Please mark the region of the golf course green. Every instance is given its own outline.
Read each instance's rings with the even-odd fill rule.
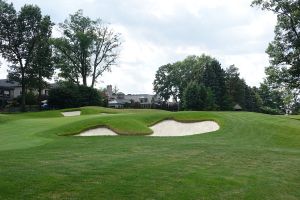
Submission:
[[[300,116],[276,116],[247,112],[172,112],[157,110],[119,110],[97,107],[84,107],[77,109],[71,109],[63,111],[81,110],[81,116],[65,117],[61,114],[62,110],[19,114],[0,114],[0,199],[273,199],[295,200],[300,198]],[[177,121],[190,122],[210,120],[218,123],[220,127],[218,131],[190,136],[176,137],[150,137],[144,136],[152,133],[149,127],[165,119],[173,119]],[[83,131],[102,126],[107,127],[121,136],[73,137]]]

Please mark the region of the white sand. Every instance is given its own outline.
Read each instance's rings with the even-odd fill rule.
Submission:
[[[149,135],[151,136],[183,136],[199,134],[216,131],[220,128],[218,124],[216,122],[212,121],[195,122],[191,123],[183,123],[172,120],[165,120],[151,127],[149,127],[153,130],[153,134]]]
[[[115,136],[119,134],[117,134],[111,130],[107,128],[101,127],[99,128],[91,129],[83,132],[75,136]]]
[[[153,130],[153,134],[149,135],[150,136],[185,136],[199,134],[211,132],[219,130],[219,126],[216,122],[212,121],[195,122],[189,123],[185,123],[179,122],[172,120],[165,120],[149,128]],[[75,136],[117,136],[118,134],[108,128],[100,127],[101,128],[90,129],[92,130],[85,131]]]
[[[68,112],[62,112],[63,116],[67,117],[74,116],[79,116],[81,113],[81,111],[72,111]]]

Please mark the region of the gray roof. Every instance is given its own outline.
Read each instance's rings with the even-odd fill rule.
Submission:
[[[238,104],[237,103],[234,107],[235,110],[241,110],[243,108]]]
[[[148,103],[151,103],[152,99],[154,96],[155,95],[145,94],[127,94],[129,95],[125,95],[125,99],[130,100],[132,100],[136,102],[139,102],[140,99],[148,99]]]
[[[18,87],[22,86],[18,83],[14,81],[10,81],[7,79],[0,79],[0,87]]]
[[[124,105],[126,103],[130,103],[130,101],[123,99],[115,99],[108,102],[109,105],[115,105],[119,104]]]

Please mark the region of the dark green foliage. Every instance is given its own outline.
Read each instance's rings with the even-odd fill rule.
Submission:
[[[282,68],[282,70],[287,70],[289,76],[282,77],[282,82],[288,83],[290,88],[300,88],[300,56],[299,58],[300,51],[300,33],[299,29],[300,23],[300,0],[254,0],[251,5],[260,6],[263,10],[267,10],[273,12],[277,17],[277,24],[275,28],[275,38],[269,45],[266,52],[269,54],[271,66],[276,67]]]
[[[269,84],[265,81],[265,82],[261,84],[259,89],[258,91],[262,100],[264,107],[273,108],[271,109],[283,111],[284,109],[284,100],[283,100],[281,92],[277,90],[273,90]]]
[[[166,101],[172,96],[177,96],[177,94],[172,90],[175,83],[173,76],[173,65],[169,64],[168,64],[160,67],[156,73],[155,78],[153,85],[154,85],[154,91]]]
[[[262,113],[274,115],[281,115],[285,113],[281,111],[281,110],[268,107],[263,106],[263,107],[260,108],[260,112]]]
[[[243,110],[252,111],[258,111],[262,103],[260,98],[258,92],[248,86],[247,85],[244,80],[239,77],[238,68],[231,66],[225,71],[221,68],[221,64],[215,59],[209,56],[202,55],[200,56],[189,56],[183,61],[165,65],[160,67],[157,72],[153,85],[154,85],[154,91],[166,101],[170,98],[182,100],[183,104],[183,108],[191,110],[191,109],[202,110],[202,109],[209,110],[233,110],[233,106],[237,104],[242,106]],[[205,105],[199,104],[199,94],[190,92],[191,91],[199,91],[194,84],[201,85],[206,89],[207,97],[207,101]],[[192,82],[192,87],[187,85]],[[194,99],[187,99],[189,98],[196,98]]]
[[[38,97],[38,96],[31,91],[30,91],[26,93],[25,97],[26,105],[37,105],[39,104]],[[18,103],[18,105],[20,105],[22,101],[22,97],[20,96],[16,98],[16,99]]]
[[[37,70],[32,69],[35,65],[40,64],[37,60],[43,60],[42,64],[45,64],[44,60],[47,60],[43,57],[42,59],[40,56],[46,56],[45,51],[41,52],[41,46],[48,48],[46,40],[51,36],[51,28],[52,24],[49,16],[43,17],[39,7],[31,5],[24,5],[19,12],[16,11],[12,4],[9,4],[2,0],[0,0],[0,55],[9,62],[11,63],[9,73],[9,78],[20,83],[22,87],[23,94],[28,88],[36,78]],[[22,96],[22,110],[25,111],[25,95]],[[43,78],[43,75],[39,76]]]
[[[239,77],[240,75],[238,71],[238,68],[233,65],[231,65],[226,69],[225,76],[226,83],[227,99],[229,102],[229,107],[230,111],[236,104],[238,104],[243,108],[245,108],[245,90],[247,86],[244,80]]]
[[[253,111],[258,112],[260,111],[260,107],[262,106],[262,100],[255,88],[252,88],[248,86],[245,89],[245,110],[249,111]]]
[[[48,100],[50,107],[59,108],[68,108],[86,106],[99,106],[103,105],[103,99],[101,95],[100,91],[96,90],[96,89],[81,85],[79,86],[73,84],[69,84],[63,83],[56,87],[51,89],[49,92],[49,96]]]
[[[212,58],[208,56],[202,56],[203,64],[204,68],[203,75],[203,82],[206,87],[210,88],[215,98],[215,104],[220,108],[218,109],[224,110],[229,106],[225,104],[226,102],[226,92],[225,77],[225,73],[223,69],[221,68],[221,64],[215,59]]]
[[[205,86],[200,84],[200,85],[194,82],[190,82],[184,91],[182,100],[183,104],[183,108],[186,110],[213,110],[215,107],[214,103],[214,99],[212,91],[211,92],[210,88],[206,88]]]
[[[93,88],[99,76],[102,76],[103,72],[110,71],[111,67],[116,64],[119,54],[119,46],[121,45],[120,38],[120,34],[115,33],[99,19],[93,20],[88,17],[84,16],[81,9],[74,14],[69,16],[63,23],[59,24],[60,29],[63,34],[62,37],[53,39],[52,42],[55,48],[55,56],[56,66],[60,71],[60,77],[68,81],[70,81],[79,85],[81,80],[83,85],[87,86],[87,78],[90,77],[92,81],[91,86]]]
[[[199,56],[188,56],[185,60],[172,64],[168,64],[160,67],[157,72],[155,78],[153,85],[154,85],[154,91],[166,101],[170,98],[174,98],[176,102],[179,99],[183,99],[184,92],[190,82],[205,86],[206,88],[210,88],[211,92],[211,99],[215,108],[225,109],[226,105],[225,96],[225,74],[217,60],[205,55]]]

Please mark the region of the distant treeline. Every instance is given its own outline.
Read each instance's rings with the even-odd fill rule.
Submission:
[[[285,104],[284,97],[280,91],[274,90],[265,83],[262,83],[259,88],[255,87],[251,87],[246,84],[245,80],[241,78],[237,68],[233,64],[224,70],[221,66],[220,62],[214,58],[206,55],[202,55],[200,56],[190,56],[183,60],[172,64],[167,64],[160,67],[156,73],[155,79],[153,84],[155,93],[162,97],[165,102],[171,99],[178,103],[179,101],[180,109],[187,110],[228,110],[241,109],[247,111],[263,112],[273,114],[282,114],[286,112],[287,108]]]

